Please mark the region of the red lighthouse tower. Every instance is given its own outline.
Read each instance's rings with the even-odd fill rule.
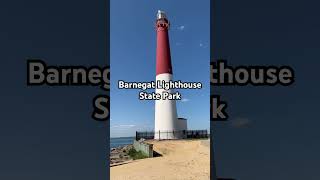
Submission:
[[[167,18],[164,12],[159,10],[157,14],[156,26],[157,38],[156,61],[156,82],[167,82],[172,81],[172,68],[170,50],[168,30],[170,26],[169,20]],[[155,139],[177,139],[182,138],[182,134],[178,133],[182,130],[179,126],[179,123],[177,117],[176,103],[175,100],[161,99],[155,101]],[[156,88],[156,93],[162,94],[165,93],[173,93],[173,89],[166,90],[164,89]]]
[[[159,10],[157,16],[156,26],[157,34],[157,40],[156,59],[156,75],[167,73],[172,74],[171,56],[170,52],[169,37],[168,32],[170,24],[164,12]]]

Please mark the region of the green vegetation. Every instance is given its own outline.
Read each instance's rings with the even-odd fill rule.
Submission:
[[[149,157],[142,152],[141,151],[137,151],[133,148],[132,147],[129,151],[128,155],[135,160],[138,159],[142,159],[147,158]]]

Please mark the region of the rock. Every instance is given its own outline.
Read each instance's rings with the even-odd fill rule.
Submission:
[[[110,165],[112,164],[125,162],[126,161],[132,160],[132,158],[128,155],[129,151],[129,150],[133,148],[133,144],[129,145],[113,148],[110,149]]]

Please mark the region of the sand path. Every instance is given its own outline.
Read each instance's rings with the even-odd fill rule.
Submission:
[[[159,157],[144,159],[133,161],[127,164],[116,166],[110,168],[111,180],[210,180],[210,150],[208,145],[209,143],[208,141],[198,140],[172,140],[170,141],[147,141],[154,144],[154,150],[162,154],[162,157]]]

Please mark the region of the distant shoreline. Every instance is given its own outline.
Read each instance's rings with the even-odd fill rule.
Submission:
[[[117,137],[115,138],[110,138],[110,149],[119,147],[127,145],[132,144],[134,139],[136,138],[134,137]]]
[[[135,136],[130,136],[128,137],[110,137],[110,139],[114,139],[125,138],[135,138]]]

